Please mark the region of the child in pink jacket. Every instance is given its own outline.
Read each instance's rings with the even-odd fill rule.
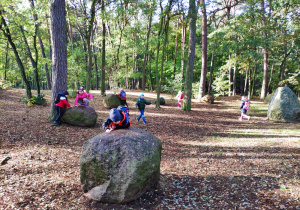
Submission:
[[[92,99],[93,101],[93,97],[92,94],[91,94],[84,92],[84,88],[82,87],[81,86],[78,90],[78,93],[75,99],[75,106],[79,105],[78,104],[78,103],[82,106],[87,106],[87,105],[89,102],[89,97],[91,101]]]

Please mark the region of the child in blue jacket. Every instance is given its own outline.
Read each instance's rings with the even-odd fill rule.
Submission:
[[[139,109],[140,113],[139,117],[137,119],[138,123],[141,117],[143,119],[143,123],[146,124],[147,124],[146,119],[145,121],[144,110],[146,106],[146,105],[150,105],[152,103],[147,101],[144,99],[144,95],[145,94],[141,93],[139,98],[136,104],[136,107]]]

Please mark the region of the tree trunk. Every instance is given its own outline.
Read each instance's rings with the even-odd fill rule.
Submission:
[[[179,22],[179,18],[177,21],[176,33],[175,44],[175,48],[174,63],[173,77],[173,81],[175,79],[176,69],[177,56],[178,46],[178,36]]]
[[[146,76],[146,69],[148,53],[149,40],[150,34],[151,29],[152,21],[153,12],[151,11],[149,19],[149,23],[148,28],[146,39],[146,47],[144,55],[143,69],[142,84],[142,90],[145,90]],[[151,6],[150,8],[152,8],[152,3]]]
[[[233,90],[232,95],[235,96],[236,94],[236,82],[237,68],[236,57],[237,59],[237,53],[235,53],[235,63],[233,69],[234,67],[233,74]]]
[[[184,21],[185,21],[185,18],[183,14],[182,26],[182,30],[181,47],[181,77],[180,81],[182,82],[184,77],[184,73],[185,59],[185,51],[186,35],[186,25]],[[182,87],[181,88],[182,90]]]
[[[214,61],[215,47],[215,42],[214,40],[212,55],[211,61],[210,72],[210,79],[208,87],[208,95],[210,95],[212,83],[212,76]]]
[[[185,79],[185,83],[184,87],[185,91],[184,101],[182,109],[186,111],[190,111],[191,109],[192,88],[193,77],[194,63],[195,54],[195,50],[196,42],[195,44],[196,36],[196,28],[197,12],[195,0],[189,0],[189,12],[188,16],[189,20],[189,42],[188,57],[186,71]]]
[[[229,81],[229,85],[228,96],[231,96],[231,89],[232,81],[231,80],[232,76],[231,63],[229,67],[229,74],[228,75],[229,79],[228,77]],[[229,64],[231,61],[231,55],[229,52]]]
[[[203,15],[202,22],[202,65],[200,82],[199,89],[198,100],[200,100],[205,94],[206,77],[207,71],[207,18],[206,13],[205,0],[200,0],[202,15]]]
[[[5,67],[4,71],[5,70],[4,75],[4,79],[6,82],[7,78],[7,72],[9,63],[8,54],[9,46],[9,42],[7,41],[6,51],[5,58]]]
[[[86,91],[88,94],[91,86],[92,68],[92,64],[93,56],[91,44],[91,37],[93,29],[93,27],[95,16],[95,8],[96,0],[94,0],[92,1],[91,10],[91,16],[89,22],[88,29],[86,37],[87,51],[87,61],[88,59],[87,65],[86,82]]]
[[[52,81],[53,81],[51,105],[50,115],[50,119],[54,120],[54,109],[55,107],[54,102],[57,95],[60,91],[67,91],[67,55],[66,34],[66,30],[65,26],[66,22],[65,17],[65,0],[51,0],[50,14],[51,36],[51,41],[53,49],[52,60]]]
[[[261,94],[260,98],[263,99],[266,97],[267,92],[268,74],[268,52],[266,48],[266,46],[265,45],[263,49],[264,65],[264,70],[262,86],[261,90]],[[261,3],[261,5],[263,13],[263,22],[262,20],[263,26],[266,26],[266,22],[265,11],[264,0],[262,0]],[[263,31],[265,40],[267,40],[267,32],[265,31]]]
[[[102,18],[102,54],[101,71],[101,95],[104,96],[105,94],[105,37],[106,31],[104,19],[105,11],[104,5],[104,0],[101,1]]]
[[[28,43],[22,26],[20,26],[20,30],[23,37],[24,42],[26,46],[28,55],[31,62],[32,66],[34,70],[34,77],[36,82],[36,86],[38,95],[40,94],[40,88],[38,72],[37,65],[37,61],[33,59],[31,51]],[[36,37],[35,35],[34,41],[35,49],[36,47]]]
[[[32,97],[31,88],[30,84],[27,79],[24,66],[22,62],[16,47],[12,39],[10,31],[5,19],[4,19],[3,15],[3,11],[0,11],[1,19],[0,30],[2,30],[4,34],[12,48],[21,74],[24,84],[25,82],[26,93],[27,99],[33,98]]]

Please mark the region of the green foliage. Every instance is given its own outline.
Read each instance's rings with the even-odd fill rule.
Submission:
[[[7,89],[11,87],[13,85],[8,81],[4,80],[0,80],[0,89]]]
[[[31,97],[33,98],[28,99],[26,96],[22,95],[20,97],[19,102],[27,104],[29,103],[33,104],[42,105],[48,102],[46,100],[44,97],[44,94],[42,93],[36,96]]]
[[[222,73],[213,81],[212,88],[217,94],[225,96],[223,95],[226,95],[228,93],[229,85],[228,79],[225,76],[225,72]]]

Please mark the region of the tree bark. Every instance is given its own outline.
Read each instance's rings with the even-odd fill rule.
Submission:
[[[185,91],[184,101],[182,109],[186,111],[190,111],[191,109],[192,88],[193,77],[194,65],[195,52],[195,48],[196,42],[195,44],[196,36],[196,28],[197,12],[195,0],[189,0],[189,12],[188,16],[189,20],[189,42],[188,57],[186,71],[185,79],[185,83],[184,87]]]
[[[267,93],[268,75],[268,51],[265,45],[263,49],[264,67],[263,81],[262,83],[261,94],[260,98],[263,99],[265,98]],[[265,10],[264,0],[262,0],[261,3],[262,10],[264,14],[263,14],[263,18],[262,22],[265,27],[266,23]],[[263,32],[265,40],[267,40],[267,32],[265,31]]]
[[[178,46],[178,35],[179,23],[179,19],[177,19],[176,35],[175,42],[175,48],[174,61],[174,65],[173,76],[173,80],[175,79],[176,69],[177,56]]]
[[[34,70],[34,76],[37,88],[37,92],[39,96],[40,92],[40,88],[38,72],[37,65],[37,60],[34,60],[27,40],[22,26],[20,26],[20,30],[23,37],[24,42],[26,46],[28,55],[31,62],[32,66]],[[36,36],[35,34],[34,41],[34,47],[36,50]],[[37,55],[37,50],[36,53]]]
[[[101,73],[101,96],[104,96],[105,94],[105,40],[106,32],[104,16],[105,16],[104,0],[101,1],[102,19],[102,52]]]
[[[51,0],[50,12],[51,38],[51,43],[53,48],[52,59],[52,81],[53,81],[51,105],[50,115],[50,119],[54,121],[54,109],[55,107],[54,102],[57,95],[60,91],[67,91],[67,54],[66,35],[66,31],[65,8],[65,0]]]
[[[206,77],[207,71],[207,17],[206,13],[205,0],[200,0],[202,15],[203,16],[202,23],[202,65],[200,82],[199,89],[198,100],[200,100],[205,94]]]
[[[182,30],[181,47],[181,79],[180,81],[182,82],[184,77],[184,73],[185,59],[185,51],[186,35],[186,29],[185,18],[183,14],[182,26]],[[181,88],[182,90],[182,87]]]

